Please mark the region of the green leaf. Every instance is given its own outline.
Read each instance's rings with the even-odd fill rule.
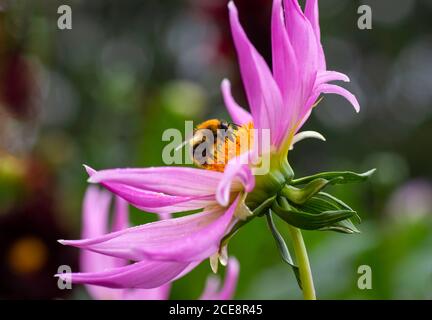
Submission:
[[[272,209],[279,217],[291,225],[302,229],[309,230],[319,230],[323,228],[331,227],[336,223],[343,220],[348,219],[356,214],[356,212],[351,210],[342,209],[338,210],[331,210],[325,211],[318,213],[311,213],[300,210],[292,206],[290,206],[284,198],[279,198],[282,205],[277,201],[273,204]]]
[[[309,176],[303,177],[298,179],[294,179],[291,181],[291,185],[299,185],[308,183],[316,179],[320,178],[328,180],[331,180],[331,184],[344,184],[362,182],[366,180],[374,173],[376,169],[373,169],[361,174],[353,172],[348,171],[334,172],[324,172]]]
[[[274,238],[280,254],[282,258],[282,260],[290,266],[291,266],[295,276],[300,289],[302,289],[302,288],[299,269],[294,263],[291,256],[288,248],[282,236],[277,229],[274,223],[272,215],[271,210],[266,214],[267,223],[272,234]]]

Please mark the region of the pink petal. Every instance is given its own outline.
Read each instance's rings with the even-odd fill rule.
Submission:
[[[238,55],[241,74],[247,97],[254,121],[254,127],[258,129],[270,129],[272,142],[274,142],[280,134],[281,124],[278,117],[282,112],[282,97],[278,87],[266,63],[250,42],[245,33],[239,21],[237,9],[232,1],[228,4],[232,34]]]
[[[246,152],[238,157],[231,159],[227,164],[224,171],[223,176],[217,189],[216,198],[218,202],[221,206],[226,206],[228,205],[233,191],[232,186],[235,180],[239,180],[244,186],[246,192],[252,191],[255,185],[255,179],[249,166],[253,160],[251,155],[254,151],[249,151],[251,152]]]
[[[311,90],[314,83],[318,67],[319,53],[317,49],[317,40],[311,25],[304,15],[299,5],[297,0],[284,0],[285,14],[286,19],[285,20],[288,35],[297,58],[298,65],[300,74],[303,75],[303,96],[308,95]]]
[[[189,203],[194,200],[201,200],[200,202],[204,202],[203,200],[211,200],[213,195],[205,196],[192,196],[188,197],[184,196],[175,196],[169,195],[159,192],[149,191],[142,188],[132,186],[125,184],[128,182],[122,183],[105,182],[101,184],[115,194],[121,197],[133,205],[143,210],[148,209],[149,212],[158,212],[158,208],[172,208],[177,205],[180,205],[184,203]],[[198,209],[203,207],[198,207]]]
[[[293,118],[295,106],[300,104],[301,84],[298,72],[297,62],[295,54],[290,42],[284,25],[283,10],[281,0],[275,0],[273,3],[271,28],[272,44],[272,51],[273,71],[274,77],[282,94],[284,104],[283,117],[278,118],[282,124],[281,129],[275,143],[276,147],[280,145],[287,133],[289,125],[293,126],[294,119]]]
[[[320,40],[320,34],[319,15],[318,4],[318,0],[306,0],[305,11],[305,15],[309,21],[311,25],[318,40]]]
[[[253,121],[251,114],[241,107],[237,103],[232,96],[231,89],[231,85],[228,79],[224,79],[221,84],[221,88],[225,105],[230,115],[233,122],[238,125],[241,125],[249,123]]]
[[[315,85],[319,85],[325,83],[333,81],[340,81],[349,82],[350,80],[348,76],[342,73],[334,71],[322,71],[317,74],[317,77]]]
[[[92,186],[87,189],[84,198],[82,211],[83,213],[83,224],[82,237],[94,237],[102,235],[109,231],[109,209],[111,200],[111,196],[108,192],[100,191],[97,186]]]
[[[149,207],[141,206],[133,204],[138,208],[144,211],[158,214],[161,216],[165,216],[170,215],[173,213],[177,213],[189,211],[193,211],[201,209],[205,207],[209,207],[217,204],[214,194],[212,196],[194,199],[187,201],[181,202],[174,204],[169,205],[171,206],[155,207]]]
[[[317,46],[319,53],[318,52],[319,57],[319,61],[318,70],[326,70],[326,64],[325,57],[321,43],[320,27],[319,23],[319,19],[318,0],[306,0],[305,11],[305,15],[309,21],[313,29],[316,38]]]
[[[86,166],[87,173],[89,173],[91,182],[100,183],[109,190],[127,201],[138,208],[145,211],[157,213],[171,213],[183,211],[200,209],[207,205],[214,203],[216,189],[219,181],[222,177],[222,173],[208,170],[183,167],[168,167],[137,169],[121,169],[103,170],[98,172]],[[233,190],[239,190],[242,188],[240,183],[234,183]]]
[[[201,213],[193,214],[183,217],[155,222],[113,233],[93,239],[70,241],[61,240],[60,243],[78,247],[100,253],[121,258],[137,261],[144,259],[152,259],[188,262],[197,261],[205,259],[218,250],[219,244],[227,229],[232,218],[238,202],[238,198],[224,214],[221,207],[210,209]]]
[[[98,272],[97,272],[62,274],[55,275],[66,281],[70,280],[76,284],[88,284],[107,287],[110,288],[134,288],[149,289],[161,286],[171,281],[187,267],[189,263],[179,262],[167,262],[143,260],[139,262],[121,267]]]
[[[194,168],[184,167],[152,167],[140,169],[111,169],[98,171],[90,175],[89,182],[96,183],[117,183],[158,193],[161,193],[173,196],[187,196],[185,197],[208,195],[214,193],[221,176],[220,172]]]
[[[342,96],[346,98],[353,106],[357,113],[358,112],[360,111],[360,106],[355,96],[347,90],[343,88],[336,85],[328,84],[323,84],[319,86],[318,87],[318,91],[322,93],[333,94],[337,94]]]
[[[84,198],[83,207],[83,226],[82,237],[88,238],[100,236],[108,232],[109,219],[108,219],[111,196],[108,192],[98,190],[98,188],[94,186],[90,186],[87,190]],[[80,270],[83,272],[92,272],[108,268],[112,268],[124,265],[126,261],[116,258],[88,251],[80,251]],[[86,288],[94,299],[120,299],[123,291],[97,286],[87,285]]]
[[[129,220],[128,203],[123,199],[119,197],[116,197],[115,206],[115,213],[113,219],[112,230],[113,232],[125,229],[129,227]]]
[[[208,278],[206,286],[200,299],[203,300],[229,300],[233,299],[234,295],[237,285],[240,267],[237,259],[233,257],[229,259],[226,272],[225,281],[222,288],[219,288],[220,282],[218,278],[214,277],[210,277]]]

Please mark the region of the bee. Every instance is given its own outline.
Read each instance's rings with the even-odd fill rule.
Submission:
[[[219,119],[210,119],[200,124],[194,129],[193,136],[189,142],[191,146],[193,162],[199,167],[210,170],[219,171],[223,172],[226,164],[228,160],[238,155],[240,151],[240,141],[242,137],[246,137],[248,145],[250,142],[250,132],[251,124],[242,126]]]

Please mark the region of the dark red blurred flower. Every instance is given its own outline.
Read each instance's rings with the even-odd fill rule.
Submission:
[[[236,0],[235,4],[241,14],[240,19],[251,41],[268,62],[271,62],[271,52],[269,43],[270,31],[270,18],[272,1],[267,0]],[[217,44],[217,49],[220,54],[226,58],[231,59],[235,59],[235,50],[233,44],[227,12],[227,7],[228,1],[214,0],[208,0],[206,1],[195,1],[194,5],[198,6],[201,10],[201,12],[212,19],[219,32],[219,41]]]
[[[0,107],[6,110],[10,115],[19,119],[27,119],[34,116],[36,111],[38,93],[36,83],[35,71],[33,66],[26,57],[26,52],[21,43],[16,38],[16,37],[8,32],[7,23],[7,13],[0,12]]]
[[[53,198],[53,189],[48,185],[54,185],[48,170],[41,164],[33,160],[25,161],[25,173],[22,177],[23,188],[14,202],[6,211],[0,213],[0,299],[43,299],[62,298],[70,294],[71,290],[60,290],[57,285],[57,279],[52,276],[57,273],[60,265],[68,265],[73,271],[78,269],[76,252],[58,244],[56,239],[69,237],[69,235],[59,222],[60,215]]]

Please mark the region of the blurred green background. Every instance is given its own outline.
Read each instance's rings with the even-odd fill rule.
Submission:
[[[184,128],[184,120],[202,121],[208,118],[228,118],[222,102],[219,86],[224,76],[232,79],[235,97],[246,106],[228,25],[226,0],[185,1],[129,0],[61,1],[72,8],[72,30],[58,30],[57,25],[59,1],[0,0],[0,298],[48,298],[89,299],[83,286],[74,286],[73,290],[59,290],[53,275],[62,263],[78,269],[78,250],[64,247],[55,242],[60,238],[80,238],[81,200],[87,185],[82,163],[97,169],[119,167],[140,167],[162,165],[161,152],[165,144],[160,137],[166,128]],[[432,299],[432,171],[431,167],[432,107],[432,0],[398,0],[362,1],[320,0],[322,38],[329,69],[347,73],[353,82],[345,86],[356,94],[362,107],[360,114],[356,115],[346,101],[336,96],[326,96],[303,129],[321,131],[328,142],[306,141],[296,146],[290,157],[297,176],[328,170],[350,170],[361,171],[376,167],[378,171],[368,183],[341,188],[333,187],[330,191],[357,209],[363,220],[360,235],[347,235],[325,232],[305,232],[318,296],[323,299]],[[229,252],[240,260],[241,270],[236,299],[290,299],[302,297],[291,271],[281,260],[264,220],[257,219],[241,230],[230,243]],[[267,60],[270,56],[270,16],[271,0],[236,0],[242,21],[252,41]],[[207,261],[174,285],[170,298],[191,299],[199,297],[210,269]],[[357,8],[362,4],[371,5],[373,15],[373,30],[359,30]],[[372,290],[360,290],[357,286],[359,265],[369,265],[372,269]],[[148,221],[155,217],[132,209],[131,218],[136,224]],[[31,252],[40,252],[30,262],[16,254],[20,245]]]

